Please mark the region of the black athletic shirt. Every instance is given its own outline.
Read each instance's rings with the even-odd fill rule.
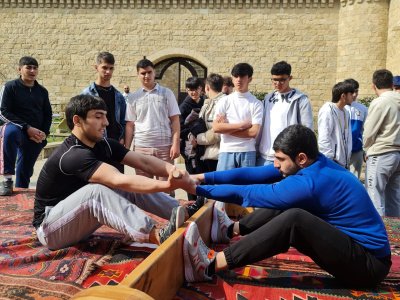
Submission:
[[[48,159],[40,172],[37,184],[35,197],[33,225],[38,228],[44,219],[45,206],[54,206],[79,189],[89,183],[88,181],[102,163],[121,162],[129,150],[114,140],[106,138],[99,142],[92,148],[85,145],[72,134],[58,147]]]

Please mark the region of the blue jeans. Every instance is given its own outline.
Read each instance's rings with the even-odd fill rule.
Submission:
[[[8,122],[2,129],[2,152],[0,155],[3,159],[3,164],[1,167],[1,173],[12,175],[16,174],[16,180],[15,185],[16,187],[27,188],[29,187],[30,178],[33,173],[35,163],[42,149],[46,146],[47,142],[46,140],[40,143],[37,143],[29,139],[26,133],[20,127]]]
[[[217,167],[217,171],[235,169],[233,168],[246,167],[254,167],[256,162],[256,151],[251,151],[249,152],[220,152],[219,154]]]
[[[275,161],[267,160],[261,156],[258,156],[256,162],[256,166],[262,166],[273,165]]]

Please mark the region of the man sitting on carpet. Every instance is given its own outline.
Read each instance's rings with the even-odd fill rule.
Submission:
[[[139,168],[156,176],[172,178],[172,173],[176,167],[151,156],[141,155],[127,149],[116,141],[104,137],[105,129],[108,124],[107,117],[107,106],[102,99],[89,95],[80,95],[72,98],[66,108],[67,123],[72,133],[57,149],[46,162],[40,173],[36,189],[33,224],[36,228],[39,241],[50,249],[60,249],[75,244],[91,235],[94,231],[104,224],[126,235],[129,240],[159,244],[166,240],[185,220],[185,210],[178,205],[178,201],[166,194],[176,188],[173,180],[161,181],[137,175],[128,175],[120,173],[111,163],[119,162],[134,168]],[[163,218],[170,218],[169,224],[161,229],[155,229],[155,223],[142,209]],[[188,174],[184,180],[190,181]]]
[[[185,276],[187,281],[200,281],[209,279],[217,271],[236,268],[285,252],[291,247],[310,257],[321,267],[346,285],[362,287],[373,287],[382,281],[388,273],[391,265],[391,253],[387,234],[381,218],[372,203],[365,189],[356,177],[344,168],[333,162],[318,152],[317,140],[313,131],[301,125],[293,125],[288,127],[279,134],[274,143],[275,158],[273,166],[245,168],[195,175],[198,181],[203,181],[206,185],[193,185],[185,188],[191,193],[225,202],[230,202],[244,206],[262,207],[235,223],[214,207],[211,239],[215,242],[227,242],[235,235],[245,236],[221,252],[216,253],[208,248],[201,239],[196,223],[190,224],[185,234],[184,246]]]

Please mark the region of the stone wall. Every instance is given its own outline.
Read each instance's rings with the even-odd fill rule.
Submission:
[[[400,42],[393,36],[399,32],[399,0],[391,1],[382,0],[191,0],[0,0],[0,44],[1,82],[15,78],[17,60],[24,55],[31,55],[37,58],[40,64],[40,81],[49,91],[55,112],[72,96],[78,93],[91,81],[95,80],[94,57],[100,51],[110,51],[115,55],[117,62],[112,84],[120,88],[126,83],[133,89],[138,86],[135,67],[136,62],[144,56],[156,62],[174,56],[191,58],[206,66],[209,71],[227,75],[235,63],[246,61],[254,66],[255,71],[251,85],[252,90],[266,92],[272,90],[269,71],[272,64],[280,60],[286,60],[292,64],[294,78],[290,84],[309,94],[316,112],[324,101],[330,100],[330,89],[336,81],[348,77],[359,79],[362,84],[361,95],[371,94],[368,79],[375,68],[380,67],[399,65],[399,58],[393,58]],[[174,82],[170,77],[165,81]]]
[[[342,0],[339,18],[337,64],[337,72],[336,79],[339,81],[354,76],[360,83],[360,96],[372,93],[371,80],[372,74],[376,69],[385,68],[386,64],[387,39],[388,23],[388,1],[346,0]]]
[[[387,62],[386,67],[394,73],[394,75],[400,75],[400,0],[390,0],[389,18],[388,31],[387,56]]]

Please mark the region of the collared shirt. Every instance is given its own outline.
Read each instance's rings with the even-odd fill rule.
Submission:
[[[172,144],[172,134],[170,117],[181,114],[175,96],[171,90],[158,84],[151,90],[147,91],[143,87],[128,96],[127,102],[126,121],[131,121],[135,123],[135,132],[134,145],[138,147],[157,147],[168,146]]]

